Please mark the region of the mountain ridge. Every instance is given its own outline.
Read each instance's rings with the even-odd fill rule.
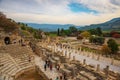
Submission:
[[[92,24],[88,26],[81,27],[78,29],[82,30],[85,30],[94,29],[98,27],[99,27],[103,30],[120,30],[120,17],[116,18],[114,18],[110,20],[103,23],[96,24]]]
[[[49,32],[52,31],[57,31],[58,28],[63,29],[61,28],[66,29],[67,29],[71,26],[75,26],[72,24],[45,24],[31,23],[26,23],[27,25],[37,29],[41,29],[41,30]]]
[[[77,26],[73,24],[46,24],[32,23],[26,23],[27,25],[37,29],[41,29],[41,30],[49,32],[52,31],[57,31],[58,28],[63,29],[61,28],[65,29],[69,29],[70,26],[76,26],[76,28],[78,28],[80,30],[85,30],[94,29],[98,27],[99,27],[103,30],[120,30],[120,17],[116,18],[114,18],[110,20],[103,23],[95,24],[93,24],[85,26]]]

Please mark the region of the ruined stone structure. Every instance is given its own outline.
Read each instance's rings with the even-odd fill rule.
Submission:
[[[11,34],[13,33],[5,33],[3,29],[1,27],[0,29],[0,46],[3,45],[12,44],[10,43],[15,43],[17,40],[17,43],[19,39],[20,41],[21,37],[17,34],[19,33]]]

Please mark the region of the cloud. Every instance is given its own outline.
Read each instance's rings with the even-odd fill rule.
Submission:
[[[37,1],[41,8],[39,9],[42,11],[47,14],[54,15],[59,15],[63,14],[63,16],[66,12],[67,13],[71,12],[68,7],[69,1],[70,0],[34,0]]]
[[[13,12],[26,13],[39,13],[40,11],[39,10],[39,6],[36,1],[32,0],[34,1],[27,0],[21,1],[23,0],[1,0],[0,6],[0,10],[7,12]]]
[[[119,0],[23,0],[25,1],[19,0],[0,0],[0,11],[3,11],[8,17],[13,19],[19,22],[28,22],[43,23],[47,23],[64,24],[70,24],[83,25],[87,25],[97,23],[101,23],[116,17],[120,17],[120,4]],[[91,10],[97,11],[99,13],[95,13],[89,12],[91,13],[82,12],[78,12],[76,13],[71,10],[69,5],[72,3],[82,4],[85,7]]]
[[[117,2],[113,3],[115,1],[113,0],[76,0],[77,2],[82,4],[91,9],[92,10],[99,11],[97,12],[104,13],[109,13],[117,11],[115,10],[120,10],[120,5],[114,4],[116,3],[120,3],[119,0],[114,0]]]
[[[117,6],[120,6],[120,1],[118,0],[110,0],[111,3]]]

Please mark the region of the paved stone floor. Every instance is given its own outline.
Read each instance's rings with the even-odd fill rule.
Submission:
[[[71,53],[71,58],[72,60],[74,55],[76,59],[76,60],[83,61],[83,59],[86,59],[86,63],[89,64],[91,64],[97,66],[97,64],[100,64],[100,69],[103,70],[108,64],[110,66],[110,70],[120,73],[120,66],[111,65],[110,63],[106,61],[107,62],[103,61],[99,61],[86,56],[82,55],[83,52],[80,53],[80,54],[73,52],[70,51],[72,50],[68,50],[66,54],[67,54],[68,57],[69,53]],[[64,56],[65,54],[66,49],[62,49],[60,47],[56,47],[56,50],[62,51],[63,50],[64,52]],[[52,45],[51,47],[53,47]]]
[[[59,74],[54,67],[52,71],[49,71],[51,70],[47,68],[46,72],[44,69],[44,66],[45,62],[40,58],[42,57],[35,56],[35,63],[38,67],[39,65],[39,69],[40,68],[43,73],[44,71],[44,73],[49,79],[52,78],[52,80],[55,80],[56,78]]]

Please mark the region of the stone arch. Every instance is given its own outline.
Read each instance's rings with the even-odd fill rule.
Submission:
[[[7,45],[10,44],[10,37],[5,37],[4,39],[4,43]]]

